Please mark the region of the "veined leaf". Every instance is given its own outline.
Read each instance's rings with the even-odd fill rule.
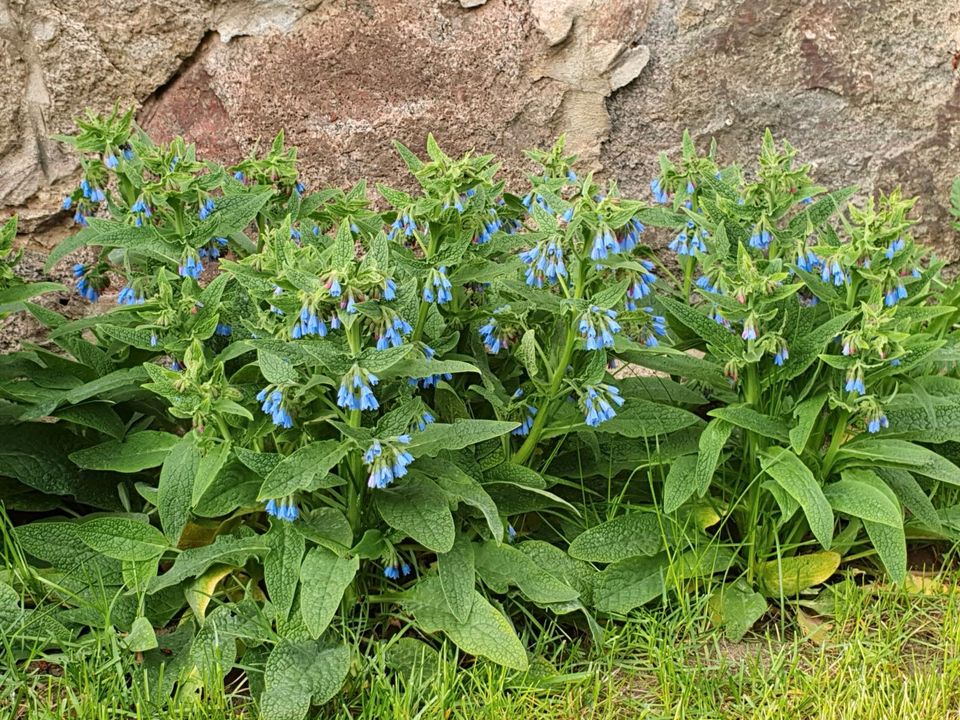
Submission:
[[[540,604],[546,604],[566,602],[577,599],[580,595],[576,590],[541,568],[529,557],[512,546],[488,541],[476,548],[476,568],[486,584],[505,592],[508,586],[515,585],[531,601]]]
[[[761,460],[762,469],[795,499],[803,510],[813,534],[825,549],[829,549],[832,539],[834,518],[831,507],[820,486],[807,466],[794,454],[785,448],[774,448],[764,454]]]
[[[431,424],[422,432],[415,434],[408,448],[414,457],[435,455],[442,450],[457,450],[505,435],[517,427],[520,423],[475,419],[461,419],[450,424],[436,423]]]
[[[783,442],[788,442],[788,431],[786,425],[776,418],[758,412],[747,405],[732,405],[711,410],[708,415],[720,419],[759,435]]]
[[[590,528],[576,537],[570,545],[568,552],[573,558],[591,562],[608,563],[639,555],[653,556],[662,548],[662,533],[657,515],[653,512],[631,512]]]
[[[388,488],[375,491],[376,506],[385,522],[433,551],[440,553],[449,552],[453,546],[455,539],[455,527],[446,494],[431,480],[422,475]]]
[[[681,408],[653,402],[639,398],[630,398],[614,418],[602,423],[596,427],[596,432],[612,433],[631,438],[652,437],[677,431],[701,422],[698,416]]]
[[[313,486],[316,480],[320,480],[319,488],[333,486],[324,483],[324,479],[333,468],[349,451],[349,445],[333,439],[314,442],[299,449],[291,455],[285,457],[269,472],[261,487],[258,499],[263,500],[284,497],[302,489]],[[334,485],[340,484],[339,479],[333,479]]]
[[[824,487],[824,493],[834,510],[865,520],[903,529],[903,521],[899,503],[894,503],[882,492],[875,487],[875,482],[883,483],[872,471],[860,469],[850,469],[841,472],[841,480],[830,484]]]
[[[264,670],[264,690],[260,700],[260,710],[264,720],[304,720],[313,702],[319,704],[329,701],[342,687],[350,668],[350,650],[345,646],[333,646],[317,641],[293,641],[282,639],[271,651]]]
[[[761,586],[769,597],[778,598],[793,598],[801,591],[824,582],[834,574],[839,566],[841,557],[837,552],[824,551],[808,554],[780,558],[766,562],[760,567],[759,576]]]
[[[300,571],[301,590],[300,607],[303,619],[312,637],[316,639],[325,631],[338,607],[346,589],[353,580],[359,567],[359,558],[355,556],[349,559],[340,557],[326,549],[317,547],[308,551]]]
[[[821,394],[800,402],[794,409],[793,415],[797,423],[789,430],[790,445],[796,454],[801,454],[807,443],[816,421],[819,416],[826,401],[827,395]]]
[[[269,597],[277,613],[278,620],[282,625],[289,616],[300,577],[303,558],[306,544],[303,535],[290,523],[283,521],[274,521],[266,537],[272,547],[264,559],[264,579]]]
[[[182,438],[169,452],[161,469],[158,487],[158,513],[164,532],[172,544],[176,545],[189,519],[194,485],[201,460],[200,451],[194,440],[194,435],[190,433]]]
[[[712,353],[724,359],[734,358],[739,352],[739,342],[732,333],[702,313],[697,309],[668,297],[664,296],[658,298],[661,303],[672,316],[695,333],[707,343]]]
[[[939,515],[931,500],[912,474],[905,470],[896,468],[877,468],[875,472],[893,492],[904,507],[908,509],[917,520],[934,532],[942,532],[942,528]]]
[[[664,512],[673,513],[685,503],[698,489],[696,471],[698,460],[697,455],[686,455],[675,459],[671,465],[664,483],[663,498]]]
[[[76,465],[84,469],[105,470],[126,473],[136,472],[161,465],[180,438],[170,433],[146,430],[130,435],[122,441],[112,440],[98,445],[73,452],[68,456]]]
[[[468,653],[486,657],[499,664],[518,670],[525,670],[528,666],[526,651],[506,617],[492,606],[484,597],[475,591],[470,614],[465,622],[459,621],[448,609],[438,578],[426,578],[419,581],[403,602],[404,608],[413,614],[417,625],[426,632],[443,632],[460,648]]]
[[[460,535],[449,552],[437,555],[438,573],[442,589],[450,611],[459,621],[464,622],[468,619],[475,595],[475,570],[474,547],[471,541],[465,535]]]
[[[118,560],[139,561],[148,560],[156,557],[170,547],[162,533],[144,521],[121,517],[100,517],[88,520],[77,525],[76,530],[78,536],[86,545],[107,556]]]
[[[837,456],[851,465],[866,466],[871,467],[875,465],[900,467],[949,484],[960,485],[960,468],[935,451],[910,442],[889,438],[871,438],[862,440],[858,439],[843,446]]]
[[[593,591],[593,601],[597,611],[623,614],[663,596],[665,591],[665,579],[668,562],[664,554],[651,557],[637,557],[629,558],[613,563],[595,576]]]
[[[701,434],[698,442],[699,450],[694,475],[694,480],[698,493],[702,496],[709,488],[716,470],[721,452],[731,433],[733,425],[722,419],[717,418],[710,421]]]
[[[242,536],[220,535],[212,544],[182,551],[176,559],[172,567],[165,573],[155,578],[150,585],[149,592],[153,593],[178,584],[186,579],[198,576],[204,572],[213,564],[220,563],[236,567],[244,565],[249,558],[254,556],[262,557],[271,550],[269,543],[262,537],[252,535]]]

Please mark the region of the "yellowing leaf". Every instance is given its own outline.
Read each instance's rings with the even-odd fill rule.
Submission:
[[[808,588],[823,583],[835,573],[842,559],[838,553],[830,551],[820,552],[772,560],[763,564],[759,572],[761,584],[767,595],[771,597],[791,597]]]

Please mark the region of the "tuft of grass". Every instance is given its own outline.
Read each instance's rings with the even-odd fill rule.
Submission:
[[[853,574],[805,604],[801,618],[771,618],[765,628],[734,644],[711,627],[705,602],[641,611],[605,628],[600,645],[591,646],[581,637],[565,636],[562,626],[544,625],[540,637],[533,640],[535,658],[528,673],[519,674],[488,663],[464,658],[449,646],[398,673],[389,642],[367,662],[356,662],[354,675],[342,696],[314,713],[319,718],[385,719],[426,718],[485,720],[520,718],[532,720],[740,718],[773,719],[790,718],[880,720],[896,717],[926,720],[960,717],[960,576],[926,582],[914,592],[891,586],[857,584]],[[240,673],[230,673],[226,684],[218,677],[203,679],[161,708],[143,681],[146,675],[135,658],[118,652],[116,642],[86,642],[53,654],[35,653],[25,658],[13,654],[16,637],[4,637],[5,656],[0,657],[0,717],[37,719],[173,718],[177,720],[221,720],[259,717]],[[780,612],[796,614],[795,605]]]

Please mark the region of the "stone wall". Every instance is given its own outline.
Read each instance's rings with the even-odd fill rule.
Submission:
[[[946,220],[950,179],[960,173],[960,80],[950,67],[954,52],[960,48],[960,6],[941,0],[387,0],[98,0],[0,0],[0,217],[17,210],[30,243],[45,248],[69,231],[67,218],[56,210],[63,191],[76,182],[77,162],[49,136],[69,130],[72,118],[88,106],[105,111],[117,100],[138,105],[140,123],[161,138],[183,132],[205,156],[233,160],[283,127],[290,143],[299,146],[308,183],[348,185],[360,177],[395,182],[401,165],[389,145],[394,137],[418,149],[429,130],[452,152],[473,148],[502,155],[508,177],[524,172],[521,149],[547,143],[561,131],[592,166],[619,178],[627,192],[642,193],[654,169],[657,151],[675,149],[685,127],[704,143],[715,136],[723,158],[750,162],[764,126],[797,145],[824,185],[859,183],[868,191],[902,185],[907,193],[922,195],[920,236],[955,261],[960,251]]]

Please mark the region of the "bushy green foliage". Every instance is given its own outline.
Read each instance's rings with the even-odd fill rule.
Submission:
[[[307,192],[281,134],[267,151],[230,168],[202,161],[182,139],[156,146],[124,115],[86,118],[68,141],[84,154],[82,184],[65,202],[83,228],[51,253],[50,265],[82,246],[100,249],[95,263],[74,266],[78,291],[91,300],[118,288],[118,308],[74,322],[19,297],[17,305],[47,326],[49,345],[31,345],[0,359],[2,491],[22,557],[0,586],[21,624],[31,617],[40,647],[114,632],[156,672],[160,699],[237,665],[246,668],[266,718],[298,718],[336,694],[367,646],[401,634],[415,647],[443,635],[465,651],[522,671],[529,664],[523,638],[548,616],[596,630],[596,620],[726,579],[715,599],[718,618],[732,636],[744,633],[774,598],[783,602],[832,575],[843,558],[877,556],[894,580],[904,577],[907,535],[953,539],[958,523],[940,488],[959,483],[955,321],[939,269],[909,238],[908,202],[894,194],[839,213],[853,189],[827,193],[766,137],[755,182],[698,154],[687,137],[680,162],[665,160],[652,190],[661,207],[622,197],[616,185],[578,174],[562,143],[529,156],[538,166],[522,196],[505,189],[492,156],[449,157],[428,137],[426,160],[397,144],[418,190],[355,187]],[[647,226],[671,229],[680,264],[662,263],[640,239]]]

